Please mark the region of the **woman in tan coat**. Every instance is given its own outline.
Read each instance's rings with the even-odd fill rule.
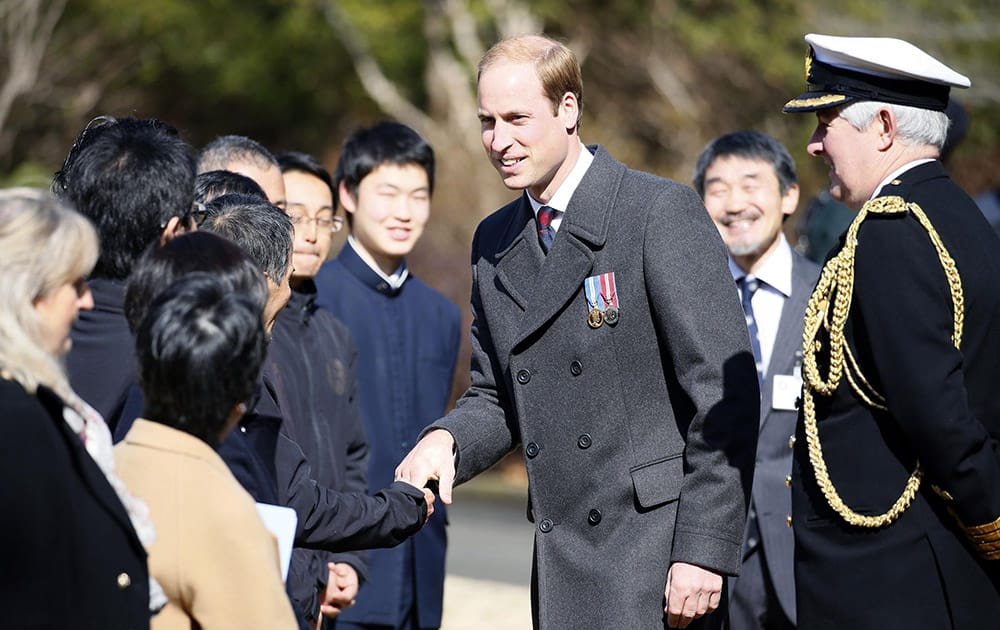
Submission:
[[[159,535],[149,551],[150,571],[163,586],[170,602],[153,621],[154,630],[200,628],[204,630],[257,628],[280,629],[297,627],[294,616],[282,583],[275,540],[260,521],[253,499],[243,490],[214,449],[222,437],[231,430],[245,410],[244,402],[251,397],[266,348],[261,306],[244,295],[227,291],[222,283],[207,274],[197,273],[184,277],[156,299],[137,330],[136,348],[144,399],[144,419],[137,420],[115,451],[122,477],[148,504]]]

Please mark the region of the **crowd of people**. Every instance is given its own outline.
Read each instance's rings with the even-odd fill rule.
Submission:
[[[223,134],[195,153],[169,125],[150,119],[99,117],[82,129],[48,190],[0,190],[0,502],[9,512],[0,527],[9,542],[0,574],[0,618],[4,627],[411,629],[441,627],[447,514],[453,490],[520,446],[529,473],[528,519],[535,524],[531,613],[538,628],[987,628],[1000,614],[1000,402],[991,392],[1000,364],[1000,241],[971,199],[951,182],[938,159],[947,134],[950,89],[970,87],[968,79],[901,39],[808,36],[807,92],[785,103],[786,113],[813,112],[818,124],[807,150],[830,165],[831,196],[858,213],[822,268],[793,251],[782,228],[800,202],[795,163],[782,143],[759,131],[737,131],[714,138],[697,158],[692,187],[626,167],[601,146],[582,143],[583,87],[579,62],[566,46],[543,35],[506,38],[487,51],[478,68],[478,111],[485,154],[507,187],[521,195],[480,223],[472,245],[471,386],[446,414],[460,338],[459,309],[408,270],[407,259],[429,220],[435,173],[434,150],[414,129],[392,121],[357,130],[346,139],[333,174],[305,152],[273,153],[251,138]],[[333,234],[347,227],[347,244],[330,258]]]

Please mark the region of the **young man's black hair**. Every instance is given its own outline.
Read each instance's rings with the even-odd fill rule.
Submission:
[[[267,199],[265,191],[254,180],[241,174],[224,170],[215,170],[199,173],[195,179],[195,201],[206,205],[218,197],[228,194],[239,194],[255,196],[265,200]]]
[[[193,200],[195,164],[192,152],[173,127],[153,119],[116,118],[105,116],[94,120],[81,132],[53,181],[53,191],[90,219],[97,228],[101,242],[101,254],[91,277],[122,280],[128,276],[135,261],[149,245],[157,241],[173,217],[178,217],[185,228],[189,221]]]
[[[277,161],[282,173],[293,171],[299,171],[307,174],[312,175],[321,180],[329,187],[334,200],[334,207],[336,207],[337,192],[332,178],[329,172],[311,155],[301,152],[286,152],[276,156]]]
[[[383,164],[392,164],[400,166],[414,164],[424,169],[427,175],[429,192],[433,195],[435,168],[435,159],[433,149],[416,131],[405,125],[392,121],[383,121],[372,127],[357,130],[348,137],[343,146],[334,176],[334,194],[335,204],[338,197],[338,191],[342,183],[346,188],[348,193],[356,197],[360,183],[371,172]],[[353,215],[348,211],[346,218],[349,226],[353,226]]]

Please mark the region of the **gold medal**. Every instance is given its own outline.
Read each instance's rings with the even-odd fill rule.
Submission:
[[[589,326],[595,329],[599,328],[604,322],[604,314],[596,307],[589,311],[587,321]]]

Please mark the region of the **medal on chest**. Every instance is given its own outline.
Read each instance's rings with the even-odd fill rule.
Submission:
[[[616,326],[620,318],[619,304],[616,287],[614,271],[586,278],[584,286],[587,305],[587,324],[594,329],[600,328],[605,323],[611,326]]]

